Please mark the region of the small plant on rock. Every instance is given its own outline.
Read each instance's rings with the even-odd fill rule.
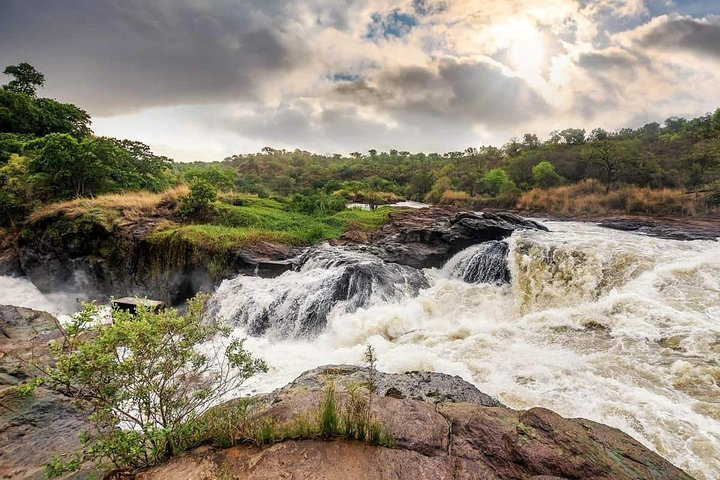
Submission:
[[[45,383],[72,396],[88,409],[94,428],[80,437],[84,447],[81,455],[62,465],[56,461],[48,466],[48,473],[57,473],[78,467],[87,460],[101,467],[140,468],[156,464],[182,451],[195,446],[204,437],[206,426],[200,416],[228,393],[236,390],[251,376],[267,369],[264,362],[254,358],[244,348],[242,340],[229,340],[230,331],[217,320],[204,319],[202,313],[207,296],[200,295],[189,301],[187,310],[183,315],[172,309],[155,313],[139,305],[135,314],[113,310],[111,325],[96,321],[97,308],[89,304],[64,330],[64,339],[53,346],[56,359],[55,366],[45,372]]]

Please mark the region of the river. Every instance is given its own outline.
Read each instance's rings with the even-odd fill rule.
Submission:
[[[286,273],[274,279],[243,277],[225,281],[213,295],[214,311],[236,324],[236,335],[256,334],[248,339],[247,346],[268,362],[271,371],[250,381],[246,391],[266,391],[284,385],[305,370],[327,363],[360,363],[367,344],[375,346],[379,368],[384,371],[433,370],[461,376],[512,408],[547,407],[567,417],[583,417],[619,428],[699,479],[720,479],[720,241],[669,241],[572,222],[545,222],[552,232],[530,231],[515,232],[504,247],[492,249],[504,262],[470,263],[480,255],[476,246],[460,253],[443,268],[418,272],[379,265],[371,257],[350,259],[328,251],[308,261],[300,271]],[[0,278],[0,302],[47,308],[55,299],[42,296],[21,280]],[[497,269],[502,266],[509,268],[511,283],[492,282],[492,278],[475,277],[492,283],[467,283],[467,271]],[[338,291],[336,284],[343,279],[350,286]],[[348,282],[347,264],[355,266]]]

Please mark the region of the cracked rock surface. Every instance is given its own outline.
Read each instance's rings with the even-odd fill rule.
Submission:
[[[357,441],[290,440],[262,448],[242,445],[226,449],[202,447],[142,474],[141,478],[158,480],[179,478],[208,479],[233,478],[266,479],[284,478],[293,479],[479,479],[586,479],[590,480],[611,479],[692,479],[688,475],[619,430],[584,419],[567,419],[545,408],[534,408],[524,411],[507,408],[459,377],[427,372],[411,372],[404,374],[377,374],[378,389],[371,406],[375,417],[393,433],[395,448],[374,447]],[[366,380],[368,371],[360,367],[333,364],[308,371],[283,388],[262,397],[253,414],[257,416],[271,416],[278,425],[316,410],[325,395],[325,385],[331,379],[342,404],[349,386]]]

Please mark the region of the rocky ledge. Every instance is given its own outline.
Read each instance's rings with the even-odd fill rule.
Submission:
[[[598,220],[598,225],[608,228],[625,231],[629,231],[660,238],[675,240],[714,240],[720,238],[720,217],[712,218],[697,218],[687,217],[683,218],[671,217],[612,217]]]
[[[154,480],[185,478],[203,480],[229,478],[268,479],[286,478],[341,479],[493,479],[610,479],[619,480],[642,479],[692,479],[688,475],[619,430],[584,419],[566,419],[547,409],[512,410],[458,377],[428,372],[410,372],[403,374],[378,374],[378,395],[373,401],[373,414],[394,436],[395,448],[378,447],[355,441],[288,440],[263,448],[244,445],[223,449],[205,446],[180,456],[163,465],[142,473],[139,478]],[[263,398],[254,416],[270,416],[279,425],[317,408],[325,394],[325,385],[332,379],[341,400],[348,385],[356,384],[366,377],[367,371],[360,367],[336,364],[307,371],[289,385]]]
[[[351,233],[340,239],[340,243],[352,245],[359,243],[367,244],[372,252],[387,262],[397,263],[417,268],[440,267],[453,255],[472,245],[493,240],[500,240],[509,236],[516,230],[527,229],[548,231],[545,225],[509,212],[480,213],[449,206],[434,206],[429,208],[406,210],[391,213],[387,222],[375,233],[361,242]]]
[[[62,455],[70,454],[80,448],[78,434],[89,427],[85,413],[74,405],[68,398],[42,387],[37,388],[32,395],[21,395],[16,387],[37,375],[37,371],[28,364],[32,361],[40,362],[49,361],[48,342],[60,336],[55,320],[50,314],[24,308],[0,305],[0,479],[44,479],[44,465],[50,461],[55,454]],[[65,478],[84,478],[89,472],[85,472]]]
[[[60,215],[46,218],[38,222],[14,243],[0,241],[0,275],[25,275],[44,293],[59,291],[82,294],[92,299],[105,300],[109,297],[139,296],[161,300],[169,304],[179,304],[199,291],[210,291],[223,280],[241,274],[275,277],[293,267],[302,249],[265,242],[229,248],[221,251],[207,251],[171,237],[167,246],[152,243],[149,236],[161,223],[165,214],[158,213],[155,217],[144,217],[137,221],[123,221],[111,228],[97,220],[85,218],[72,220]],[[453,207],[438,206],[424,209],[404,209],[391,213],[387,223],[372,235],[362,231],[350,231],[335,243],[368,250],[384,260],[416,268],[439,267],[454,254],[473,244],[507,237],[516,229],[547,229],[539,223],[508,213],[489,213],[479,214]]]

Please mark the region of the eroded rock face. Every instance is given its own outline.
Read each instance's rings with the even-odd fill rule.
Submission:
[[[79,433],[88,429],[87,414],[78,408],[70,399],[42,387],[36,388],[32,395],[20,396],[15,387],[34,377],[39,373],[31,366],[31,362],[49,363],[48,341],[60,337],[54,318],[50,314],[24,308],[0,305],[0,478],[15,479],[44,479],[44,466],[56,455],[70,454],[80,448]],[[66,478],[82,478],[89,472],[83,472]]]
[[[394,434],[395,448],[372,447],[357,441],[292,440],[263,448],[240,446],[224,449],[203,447],[141,474],[139,478],[158,480],[181,478],[207,479],[234,478],[263,479],[288,478],[339,479],[476,479],[480,480],[525,479],[547,480],[554,479],[622,480],[653,479],[692,480],[689,476],[617,429],[582,419],[566,419],[547,409],[537,408],[521,411],[509,409],[458,377],[426,372],[413,372],[406,374],[379,374],[377,378],[379,395],[373,399],[373,414]],[[305,373],[290,384],[263,398],[254,411],[254,416],[270,416],[279,424],[316,410],[323,398],[326,382],[332,378],[342,403],[347,386],[364,381],[368,370],[352,366],[338,365],[318,368]]]
[[[288,246],[262,242],[251,246],[213,253],[201,252],[180,240],[169,240],[167,245],[157,244],[148,240],[148,236],[165,217],[159,215],[136,222],[123,222],[111,228],[99,222],[59,217],[48,218],[33,226],[33,233],[20,239],[18,256],[21,273],[26,276],[44,293],[60,291],[71,293],[81,293],[88,298],[105,300],[109,297],[137,296],[160,300],[172,305],[180,303],[200,291],[209,292],[224,279],[242,273],[252,275],[275,276],[293,267],[289,260],[299,252]]]
[[[370,243],[377,250],[376,254],[386,261],[399,263],[417,268],[439,267],[456,253],[472,245],[492,240],[500,240],[509,236],[516,230],[523,229],[548,230],[542,224],[511,213],[475,213],[448,206],[435,206],[435,207],[390,213],[388,222],[372,236]]]

